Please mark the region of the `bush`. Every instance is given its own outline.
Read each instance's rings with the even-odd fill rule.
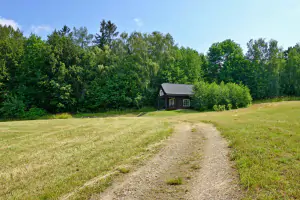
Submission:
[[[56,119],[67,119],[72,118],[72,115],[68,113],[61,113],[59,114],[53,115],[53,117],[51,118]]]
[[[227,107],[228,110],[231,110],[232,108],[232,104],[228,104]]]
[[[226,110],[226,106],[224,105],[214,105],[213,108],[214,111],[225,111]]]
[[[192,102],[193,107],[198,110],[204,111],[209,110],[221,111],[226,110],[226,104],[228,110],[234,108],[247,107],[252,102],[252,98],[249,90],[246,86],[233,83],[229,83],[225,84],[222,81],[220,85],[213,83],[210,84],[205,82],[200,82],[194,85],[194,94]]]
[[[219,106],[218,105],[214,105],[213,108],[214,111],[219,111]]]
[[[17,97],[18,96],[8,96],[3,103],[1,108],[0,109],[0,113],[5,119],[22,118],[24,115],[25,105],[22,100]]]
[[[30,108],[29,111],[25,112],[24,117],[25,119],[29,119],[32,120],[37,119],[41,117],[46,115],[47,113],[44,109],[38,108],[33,107],[35,108]]]
[[[219,105],[219,111],[225,111],[226,110],[226,106],[224,105]]]

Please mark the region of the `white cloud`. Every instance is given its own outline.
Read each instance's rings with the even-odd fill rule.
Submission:
[[[50,32],[52,29],[53,28],[48,25],[40,25],[38,26],[32,25],[30,30],[31,30],[32,33],[38,34],[42,32]]]
[[[134,20],[137,26],[140,27],[144,25],[142,20],[138,18],[134,18]]]
[[[0,25],[5,26],[3,25],[10,26],[14,29],[15,29],[15,30],[19,28],[20,30],[21,28],[21,27],[18,23],[11,19],[7,19],[0,16]]]

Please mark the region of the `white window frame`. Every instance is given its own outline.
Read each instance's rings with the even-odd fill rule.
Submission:
[[[190,99],[183,99],[183,107],[190,107]]]

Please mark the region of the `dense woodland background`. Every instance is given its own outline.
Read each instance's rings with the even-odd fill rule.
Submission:
[[[253,99],[262,99],[283,96],[300,96],[300,45],[298,44],[285,50],[281,48],[276,40],[252,39],[247,43],[248,49],[245,55],[240,45],[229,39],[222,42],[212,44],[206,55],[192,49],[178,46],[170,34],[163,34],[159,32],[147,33],[134,32],[130,33],[119,33],[115,24],[110,21],[103,20],[100,24],[100,32],[95,35],[89,34],[85,27],[69,29],[66,25],[60,30],[55,30],[45,41],[33,34],[26,38],[20,30],[15,30],[11,27],[0,26],[0,117],[22,117],[27,110],[34,109],[38,112],[46,111],[51,113],[64,112],[96,112],[109,109],[140,108],[144,106],[155,106],[160,84],[165,82],[172,83],[185,83],[194,84],[201,81],[221,83],[236,83],[245,85],[249,88]]]

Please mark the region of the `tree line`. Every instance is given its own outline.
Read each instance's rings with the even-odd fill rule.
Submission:
[[[300,96],[300,45],[298,44],[285,50],[281,48],[276,40],[267,41],[263,39],[250,40],[247,45],[248,49],[245,55],[240,45],[229,39],[222,42],[212,44],[206,55],[191,48],[178,46],[171,35],[158,32],[146,33],[137,32],[127,33],[119,33],[115,24],[110,21],[101,20],[99,32],[95,35],[89,34],[87,28],[83,27],[71,29],[65,25],[61,30],[55,30],[44,40],[35,34],[25,37],[20,30],[15,30],[9,26],[0,26],[0,117],[20,117],[27,111],[31,109],[41,109],[51,113],[66,112],[96,112],[109,109],[138,108],[155,105],[160,83],[173,83],[194,84],[201,81],[212,83],[233,83],[242,84],[248,87],[253,99],[262,99],[283,96]]]

